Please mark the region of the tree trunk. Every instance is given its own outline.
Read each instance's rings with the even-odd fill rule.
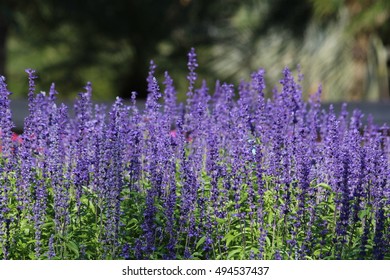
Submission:
[[[6,46],[8,31],[8,26],[4,18],[1,17],[1,13],[0,16],[0,75],[6,76],[5,70],[6,66]]]
[[[149,63],[150,55],[154,53],[153,48],[147,46],[154,46],[157,42],[150,40],[145,42],[141,38],[137,38],[133,43],[135,54],[131,62],[131,66],[128,70],[128,73],[125,74],[124,78],[122,78],[120,82],[121,86],[120,91],[120,97],[125,98],[130,98],[131,94],[133,91],[137,92],[137,98],[142,99],[146,99],[147,95],[147,82],[146,80],[148,75]]]

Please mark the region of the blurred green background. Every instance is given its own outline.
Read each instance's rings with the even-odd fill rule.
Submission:
[[[369,101],[376,102],[389,100],[390,14],[390,0],[214,0],[127,0],[57,0],[0,0],[0,74],[4,75],[15,98],[24,98],[27,94],[27,81],[24,68],[35,68],[39,75],[39,90],[48,90],[50,83],[54,81],[62,98],[73,98],[89,80],[93,83],[95,101],[111,101],[116,96],[129,97],[132,91],[137,91],[140,97],[145,97],[149,61],[153,59],[158,65],[157,75],[162,77],[165,70],[169,71],[179,91],[180,99],[184,99],[187,85],[186,54],[192,46],[196,48],[199,61],[199,77],[207,79],[208,86],[212,88],[216,79],[237,83],[243,79],[248,79],[251,72],[261,67],[265,68],[269,92],[279,79],[284,65],[296,70],[299,64],[305,77],[303,84],[305,95],[313,94],[320,83],[324,86],[323,100],[328,102],[349,101]]]

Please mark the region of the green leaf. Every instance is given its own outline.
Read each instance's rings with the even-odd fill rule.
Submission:
[[[73,252],[76,256],[76,258],[79,258],[79,249],[76,243],[72,241],[69,241],[66,245],[69,250]]]
[[[335,204],[331,203],[329,203],[328,206],[332,211],[333,213],[335,210]]]
[[[241,253],[242,249],[243,248],[239,248],[234,250],[233,250],[229,252],[227,259],[230,259],[234,256]]]
[[[93,214],[96,214],[96,209],[94,204],[90,202],[89,204],[89,208]]]
[[[36,260],[36,257],[34,252],[30,252],[29,254],[29,258],[32,260]]]
[[[267,246],[270,247],[271,245],[271,241],[269,237],[267,235],[265,238]]]
[[[358,219],[362,219],[367,216],[368,216],[368,215],[370,211],[370,209],[365,209],[360,211],[359,212],[358,217],[360,218]]]
[[[224,238],[223,240],[226,240],[226,246],[229,246],[231,242],[242,234],[243,233],[238,232],[240,233],[232,234],[230,231]]]
[[[313,254],[315,257],[319,257],[321,253],[321,249],[316,249],[318,250],[315,250]]]
[[[52,221],[48,222],[47,222],[43,224],[42,228],[46,229],[54,227],[54,222]]]
[[[271,211],[268,215],[268,220],[267,221],[269,225],[271,225],[273,220],[273,214]]]
[[[196,250],[197,249],[205,242],[206,236],[204,236],[197,242],[196,246]]]
[[[320,183],[316,185],[315,188],[323,187],[322,188],[327,190],[329,191],[332,191],[331,185],[330,187],[328,184],[322,183]]]

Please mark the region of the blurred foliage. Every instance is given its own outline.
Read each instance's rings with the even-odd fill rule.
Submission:
[[[33,0],[29,1],[13,0],[0,0],[0,71],[5,72],[10,87],[17,97],[25,96],[27,85],[24,69],[29,67],[37,69],[40,76],[40,88],[47,89],[54,80],[61,95],[71,97],[81,89],[90,80],[94,87],[94,97],[103,100],[112,100],[117,94],[127,98],[132,91],[137,91],[142,98],[146,93],[146,79],[149,62],[153,58],[159,67],[157,73],[161,77],[166,69],[175,79],[182,99],[186,95],[186,53],[192,47],[196,48],[199,60],[199,80],[207,78],[209,87],[213,87],[213,82],[217,79],[235,83],[248,77],[249,73],[261,67],[266,68],[269,85],[277,81],[284,66],[295,69],[299,63],[306,78],[303,85],[306,92],[313,93],[321,82],[324,88],[324,100],[332,101],[353,99],[380,100],[389,98],[388,50],[390,43],[390,26],[389,22],[390,0],[371,1],[367,0],[292,0],[288,1],[278,0],[161,0],[157,1],[91,0],[79,1]],[[6,39],[5,70],[1,68],[1,35]]]
[[[319,0],[301,1],[279,1],[266,0],[262,1],[245,1],[227,26],[220,32],[221,36],[219,42],[212,47],[213,58],[210,64],[218,74],[224,77],[234,79],[247,76],[258,67],[265,67],[272,85],[279,77],[280,70],[286,65],[293,69],[300,65],[305,76],[304,87],[307,93],[314,93],[321,82],[323,86],[323,99],[327,101],[356,100],[364,100],[377,101],[389,98],[388,75],[388,54],[382,38],[387,38],[389,34],[389,1],[344,1],[340,0],[324,1]],[[279,23],[273,23],[268,18],[275,18],[274,15],[280,15],[276,19]],[[294,31],[295,26],[301,26],[302,33]],[[291,16],[282,16],[286,12]],[[379,17],[375,22],[375,14]],[[297,23],[297,18],[303,20]]]
[[[387,67],[389,50],[386,50],[385,45],[389,46],[390,24],[390,1],[386,0],[335,0],[329,1],[311,0],[317,20],[325,23],[329,22],[329,17],[334,17],[342,11],[347,11],[348,19],[345,29],[346,36],[348,36],[352,45],[351,51],[352,73],[352,77],[353,83],[350,94],[352,99],[378,100],[389,99],[389,76]]]
[[[225,15],[217,12],[223,1],[193,1],[172,1],[168,0],[154,1],[124,1],[112,0],[76,1],[32,0],[26,6],[13,4],[10,0],[7,8],[12,11],[12,18],[17,24],[12,26],[12,39],[8,42],[9,58],[7,66],[12,89],[14,76],[18,76],[26,66],[36,68],[41,74],[41,82],[47,85],[53,80],[59,83],[60,90],[68,92],[73,88],[79,89],[88,80],[92,80],[98,97],[106,96],[112,98],[113,93],[128,97],[133,89],[141,94],[145,94],[147,72],[150,59],[156,59],[158,64],[164,61],[164,68],[180,68],[182,74],[186,67],[186,53],[192,45],[201,46],[208,36],[205,30],[209,27],[209,23]],[[182,63],[181,67],[177,66],[178,62]]]

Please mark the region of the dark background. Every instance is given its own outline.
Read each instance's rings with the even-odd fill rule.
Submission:
[[[0,73],[6,77],[14,99],[25,98],[27,94],[27,81],[24,68],[35,68],[38,72],[38,90],[47,91],[51,82],[55,82],[61,98],[73,98],[89,80],[93,83],[95,100],[110,102],[118,95],[128,99],[132,91],[138,91],[140,98],[145,97],[147,75],[149,62],[152,58],[158,65],[157,74],[160,78],[167,69],[173,77],[181,100],[185,97],[187,82],[186,54],[192,46],[196,48],[200,65],[198,72],[201,79],[206,77],[210,88],[217,79],[237,83],[242,79],[248,79],[251,72],[261,67],[266,69],[269,93],[280,78],[283,67],[287,66],[295,70],[299,63],[305,76],[303,84],[306,97],[314,92],[321,82],[324,89],[323,100],[327,102],[353,101],[358,102],[389,102],[390,14],[390,0],[334,0],[330,1],[316,0],[157,0],[86,0],[82,1],[74,0],[61,1],[51,0],[0,0]]]

